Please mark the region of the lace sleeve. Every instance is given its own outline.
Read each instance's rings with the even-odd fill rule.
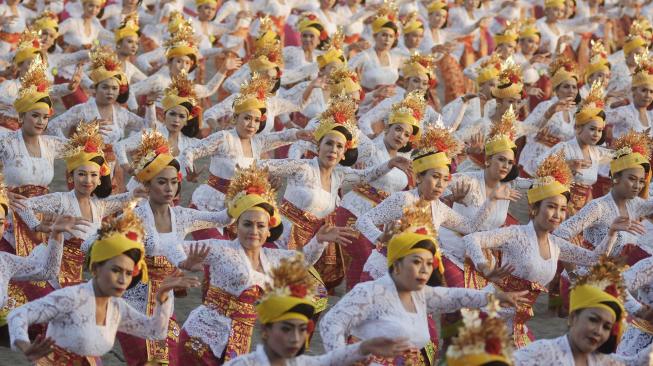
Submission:
[[[204,114],[204,117],[206,120],[211,119],[216,120],[231,114],[233,111],[233,101],[235,100],[236,94],[231,95],[207,110]]]
[[[300,159],[301,160],[291,159],[266,159],[264,160],[259,160],[257,163],[261,165],[261,167],[265,167],[269,168],[271,175],[291,180],[301,176],[302,173],[307,169],[307,165],[310,160]]]
[[[49,194],[28,198],[25,202],[28,210],[18,210],[17,212],[29,227],[33,231],[40,223],[40,219],[39,221],[33,213],[61,214],[62,205],[61,194],[63,193],[57,192]]]
[[[602,210],[598,205],[596,201],[591,201],[586,205],[580,211],[570,218],[566,220],[555,230],[553,234],[566,240],[569,240],[582,232],[589,227],[591,227],[600,217]]]
[[[480,308],[486,305],[488,292],[471,289],[456,288],[436,287],[427,286],[424,288],[427,310],[431,314],[437,315],[445,313],[450,313],[458,310],[464,307],[471,308]]]
[[[139,145],[141,140],[142,134],[135,133],[125,139],[119,141],[113,144],[113,148],[118,164],[123,165],[129,163],[128,153],[133,152]]]
[[[83,104],[78,104],[57,117],[49,121],[46,131],[48,134],[63,137],[65,137],[70,129],[83,118]]]
[[[224,89],[233,94],[235,94],[239,92],[241,84],[247,80],[248,80],[250,73],[250,69],[248,65],[244,65],[242,67],[227,78],[224,82]]]
[[[180,226],[176,229],[183,231],[186,235],[197,230],[226,226],[230,224],[234,221],[227,213],[227,209],[215,212],[211,211],[202,211],[194,209],[180,207],[180,210],[178,214],[178,221],[177,225]]]
[[[545,341],[541,340],[532,343],[520,349],[513,353],[513,357],[515,366],[539,366],[542,360],[550,360],[552,355],[557,354]]]
[[[362,355],[360,351],[360,342],[357,343],[338,348],[319,356],[301,356],[298,358],[299,364],[304,365],[302,358],[310,358],[311,362],[307,362],[305,365],[309,366],[318,365],[332,366],[339,365],[352,365],[359,361],[365,360],[367,356]]]
[[[307,141],[300,140],[295,142],[289,147],[288,158],[291,159],[301,159],[307,151],[311,151],[315,152],[315,144]]]
[[[352,329],[365,320],[368,308],[375,303],[375,299],[371,290],[374,285],[369,286],[356,286],[348,293],[325,314],[319,324],[320,333],[326,351],[334,350],[345,346],[347,337],[349,336]]]
[[[270,109],[274,110],[276,115],[300,111],[305,107],[306,103],[303,97],[303,95],[309,83],[301,83],[284,92],[281,92],[275,97],[268,99]]]
[[[375,180],[388,173],[391,169],[388,164],[388,162],[384,162],[378,165],[365,169],[354,169],[347,167],[338,167],[336,171],[341,171],[343,175],[341,186],[350,184],[352,185],[364,182],[371,182]]]
[[[120,317],[120,323],[117,329],[122,332],[146,339],[152,339],[161,340],[166,339],[169,319],[172,315],[173,297],[171,292],[166,302],[162,304],[157,303],[152,317],[148,317],[144,314],[131,307],[127,302],[122,299],[118,299],[119,303]]]
[[[300,130],[296,129],[287,129],[278,132],[264,133],[259,137],[257,136],[256,138],[260,139],[261,145],[261,151],[265,152],[276,149],[276,148],[290,144],[297,140],[296,133]]]
[[[624,303],[624,307],[629,314],[635,314],[641,310],[644,306],[644,305],[637,300],[631,293],[630,291],[626,291]]]
[[[47,246],[43,245],[39,245],[31,252],[29,256],[25,257],[16,256],[8,253],[3,253],[4,264],[9,270],[11,279],[20,281],[33,280],[48,280],[56,278],[59,272],[64,244],[53,239],[49,239]]]
[[[376,122],[380,121],[384,121],[388,115],[392,106],[393,98],[387,98],[378,104],[362,115],[359,119],[358,125],[362,133],[368,136],[373,135],[372,125]]]
[[[58,159],[63,157],[63,149],[66,143],[67,143],[67,139],[56,136],[45,136],[40,140],[46,147],[51,155]]]
[[[371,243],[375,243],[382,234],[382,231],[378,229],[378,227],[396,220],[400,219],[403,213],[403,208],[406,202],[403,192],[391,194],[388,198],[384,200],[373,209],[360,216],[356,222],[356,227]]]
[[[535,108],[526,118],[523,122],[523,124],[532,126],[538,128],[542,127],[547,121],[543,118],[546,112],[551,104],[549,103],[540,103]]]
[[[634,292],[643,286],[653,283],[653,257],[649,257],[638,262],[623,273],[623,278],[625,284],[629,290]]]
[[[512,240],[517,241],[519,240],[519,226],[513,226],[505,228],[501,228],[489,231],[473,233],[463,237],[463,244],[465,251],[465,255],[471,259],[476,266],[487,264],[487,259],[483,253],[483,249],[500,249],[510,241]]]
[[[72,65],[77,64],[80,62],[85,61],[89,59],[89,50],[82,50],[72,53],[62,53],[57,57],[50,63],[49,67],[54,68],[60,68],[68,65]]]
[[[306,264],[311,266],[315,264],[319,259],[321,257],[324,250],[327,247],[328,243],[319,243],[315,236],[313,237],[306,246],[304,246],[302,250],[304,255],[305,261]]]
[[[149,126],[154,126],[156,121],[156,117],[150,114],[146,115],[147,118],[150,118],[150,120],[146,120],[126,109],[121,110],[124,114],[125,121],[125,125],[124,129],[127,130],[137,131],[140,132],[141,130],[149,128]]]
[[[130,200],[134,198],[131,192],[121,193],[123,194],[112,195],[106,198],[97,201],[103,205],[103,217],[109,216],[123,209],[124,205]]]
[[[224,131],[219,131],[212,134],[206,138],[198,141],[184,150],[180,156],[180,163],[185,167],[192,167],[195,160],[214,154],[220,149],[222,143],[224,143]]]
[[[196,84],[195,89],[198,98],[205,98],[209,97],[215,93],[225,79],[225,75],[217,71],[216,73],[209,81],[206,85]]]
[[[599,258],[602,254],[609,254],[609,249],[611,249],[616,241],[617,235],[612,236],[606,235],[598,246],[595,247],[593,251],[588,250],[579,246],[573,244],[561,238],[556,238],[560,249],[560,255],[559,259],[564,262],[589,266],[597,262]]]
[[[438,201],[438,205],[442,212],[444,219],[441,225],[450,230],[463,234],[473,233],[480,230],[479,229],[487,219],[488,220],[496,206],[496,201],[492,199],[487,199],[477,211],[475,216],[471,219],[461,215],[446,205]]]
[[[18,341],[30,342],[28,334],[28,327],[33,324],[47,323],[52,320],[64,314],[72,312],[79,306],[79,302],[83,300],[78,294],[76,286],[55,291],[39,299],[30,302],[17,308],[10,312],[7,320],[10,337],[10,342],[12,349],[17,350],[14,344]]]

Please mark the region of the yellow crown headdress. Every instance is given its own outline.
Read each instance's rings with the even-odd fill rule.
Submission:
[[[42,53],[39,32],[28,28],[26,28],[21,34],[16,51],[14,57],[14,61],[15,65],[20,65],[21,63],[34,58]]]
[[[388,119],[388,125],[400,123],[412,126],[412,134],[410,140],[411,144],[418,138],[421,122],[425,112],[427,104],[425,98],[425,92],[420,90],[414,90],[414,91],[407,93],[401,102],[393,104]]]
[[[310,32],[317,37],[322,41],[326,41],[328,39],[328,35],[322,22],[318,19],[316,15],[311,13],[307,14],[303,14],[299,19],[297,23],[297,28],[301,34],[306,31]]]
[[[598,262],[592,266],[587,274],[577,279],[570,292],[570,314],[578,310],[588,308],[600,308],[609,312],[615,317],[615,322],[613,328],[607,341],[599,347],[598,351],[604,353],[611,353],[615,351],[625,328],[626,312],[623,305],[625,297],[626,289],[623,283],[622,273],[625,269],[624,265],[615,263],[615,258],[612,258],[607,255],[602,255]]]
[[[569,58],[565,56],[559,56],[552,62],[549,68],[549,74],[551,78],[552,87],[555,89],[564,82],[569,80],[578,81],[577,69],[577,65],[574,61]]]
[[[494,53],[482,62],[477,69],[477,76],[476,81],[477,85],[481,85],[486,82],[493,79],[497,79],[500,75],[503,68],[501,57],[496,53]]]
[[[516,148],[514,141],[516,134],[515,123],[517,119],[512,104],[507,111],[506,111],[498,122],[493,122],[490,129],[489,136],[485,144],[485,156],[491,156],[500,152],[508,151]]]
[[[411,54],[409,59],[405,61],[403,66],[401,70],[404,78],[414,77],[418,77],[424,75],[431,81],[435,82],[435,58],[431,55],[423,55],[416,52]],[[433,86],[432,82],[429,86]]]
[[[184,15],[180,12],[176,10],[174,10],[170,12],[167,28],[170,35],[174,34],[176,32],[180,25],[184,23],[189,24],[189,20],[185,19]]]
[[[393,1],[389,0],[384,0],[384,1],[374,17],[374,19],[371,24],[373,33],[377,33],[386,28],[396,32],[397,25],[396,23],[398,18],[397,17],[398,9],[396,5]],[[387,25],[391,25],[390,27]]]
[[[105,176],[110,175],[110,169],[106,161],[101,165],[91,160],[97,157],[104,159],[104,155],[103,151],[105,147],[103,139],[99,131],[101,122],[97,119],[89,122],[80,121],[74,133],[63,148],[63,156],[66,162],[66,170],[70,173],[79,167],[88,164],[96,165],[100,170],[100,175]]]
[[[433,168],[448,168],[452,159],[462,151],[462,144],[450,133],[448,129],[430,126],[425,128],[412,153],[413,159],[413,169],[417,174]]]
[[[32,26],[35,31],[42,31],[47,29],[52,30],[56,33],[58,32],[58,19],[57,15],[53,12],[49,10],[45,10],[33,21]]]
[[[523,86],[521,67],[517,63],[516,64],[511,56],[502,63],[500,75],[499,76],[498,86],[492,88],[492,95],[496,98],[514,98],[521,97]]]
[[[458,335],[453,339],[452,344],[448,349],[446,354],[447,366],[479,366],[495,362],[511,364],[512,354],[512,340],[505,323],[498,313],[500,309],[499,302],[490,294],[486,313],[482,313],[475,309],[462,309],[463,325],[459,330]]]
[[[336,62],[343,65],[346,61],[342,49],[344,44],[345,36],[344,32],[343,27],[339,26],[336,32],[330,39],[327,44],[326,51],[322,54],[317,56],[316,60],[320,69],[324,68],[326,66],[331,63]]]
[[[591,55],[590,62],[585,72],[586,80],[593,74],[600,71],[609,72],[610,70],[610,64],[607,58],[607,53],[604,46],[603,42],[599,40],[600,41],[591,40]]]
[[[170,146],[168,140],[159,132],[155,130],[147,130],[142,132],[141,142],[133,153],[133,158],[132,167],[134,171],[135,178],[142,183],[148,182],[168,166],[170,162],[174,159],[170,151]]]
[[[599,120],[604,121],[604,118],[600,115],[603,111],[605,107],[603,84],[599,81],[596,81],[592,83],[588,96],[579,104],[578,111],[575,116],[575,124],[578,126],[584,125],[593,120]]]
[[[612,146],[615,151],[614,159],[610,164],[610,171],[611,175],[627,169],[639,167],[643,164],[648,164],[651,156],[651,138],[646,134],[631,130],[618,138],[613,142]]]
[[[513,22],[507,21],[504,30],[500,33],[495,35],[494,40],[497,45],[509,43],[513,42],[517,42],[519,35],[519,22]]]
[[[427,12],[430,14],[435,12],[438,11],[444,11],[444,12],[448,11],[448,7],[446,1],[436,0],[428,4],[427,8]]]
[[[327,84],[332,95],[339,95],[343,93],[347,93],[348,94],[360,91],[362,89],[359,83],[358,76],[355,72],[350,70],[345,66],[343,65],[330,73],[327,77]]]
[[[424,24],[420,19],[417,12],[411,12],[404,20],[402,26],[402,30],[404,34],[408,34],[420,30],[424,30]]]
[[[188,113],[188,120],[195,118],[200,118],[200,122],[199,126],[201,129],[201,115],[202,109],[198,102],[197,96],[195,92],[195,85],[194,81],[190,80],[185,72],[182,72],[172,78],[170,85],[165,89],[162,104],[164,111],[168,111],[168,110],[184,103],[188,103],[192,106]]]
[[[114,31],[114,36],[116,44],[123,39],[130,36],[138,37],[140,28],[139,23],[138,13],[134,12],[135,13],[128,14],[122,22],[120,26]]]
[[[198,44],[193,27],[189,20],[184,20],[179,23],[176,30],[171,35],[164,43],[164,47],[166,47],[166,58],[169,59],[176,57],[187,56],[191,58],[196,63],[199,59],[199,52],[197,44]]]
[[[258,36],[254,42],[255,50],[269,44],[281,43],[280,42],[279,36],[275,29],[275,25],[270,16],[266,15],[259,18],[259,27]]]
[[[141,220],[133,211],[137,202],[133,201],[128,203],[124,210],[122,215],[116,218],[112,217],[107,220],[103,220],[102,226],[98,231],[98,237],[91,247],[88,259],[89,268],[94,263],[102,262],[118,256],[131,249],[138,249],[141,253],[140,259],[135,265],[135,273],[132,275],[136,276],[138,271],[142,273],[141,282],[146,284],[149,280],[147,266],[144,259],[145,255],[145,250],[142,242],[144,235],[144,231]]]
[[[632,87],[635,87],[645,85],[653,85],[653,61],[648,54],[648,51],[642,54],[635,55],[636,66],[632,78]]]
[[[549,155],[539,166],[536,171],[536,177],[531,188],[528,190],[527,195],[529,204],[533,204],[542,200],[568,192],[573,180],[573,175],[565,160],[563,151]]]
[[[114,50],[108,46],[99,46],[92,49],[90,53],[91,65],[91,70],[89,76],[92,81],[96,84],[108,79],[114,77],[119,81],[119,85],[123,87],[119,94],[126,92],[125,88],[127,84],[127,79],[122,68],[122,64]]]
[[[641,15],[633,20],[629,29],[629,35],[638,36],[645,40],[650,41],[653,34],[653,28],[650,23],[648,19],[644,16]]]
[[[536,25],[536,20],[533,18],[529,18],[522,22],[521,28],[520,26],[519,38],[521,38],[536,37],[534,36],[540,37],[540,33]]]
[[[267,43],[257,48],[254,54],[248,63],[249,67],[252,72],[264,72],[271,69],[283,67],[283,55],[281,42],[276,42],[274,43]]]
[[[247,210],[254,209],[265,211],[270,215],[270,226],[275,227],[282,223],[277,209],[276,200],[276,191],[270,183],[268,168],[258,168],[254,162],[249,168],[242,168],[237,165],[234,177],[229,185],[225,199],[230,217],[237,219]],[[259,205],[266,205],[272,209],[271,213]]]
[[[334,132],[338,133],[345,137],[347,149],[356,148],[358,143],[358,132],[356,116],[357,106],[353,100],[344,94],[336,95],[331,97],[328,106],[326,110],[319,115],[319,124],[313,133],[315,139],[318,143],[327,133]]]
[[[46,109],[52,112],[51,108],[52,104],[49,98],[49,91],[50,83],[47,74],[47,66],[38,54],[31,62],[30,66],[26,73],[21,78],[21,86],[17,97],[14,103],[14,107],[19,114],[38,109]]]
[[[545,0],[545,8],[560,8],[560,7],[564,8],[566,4],[565,5],[565,0]]]
[[[266,106],[266,101],[271,95],[270,91],[272,87],[272,80],[264,77],[255,72],[250,80],[242,84],[239,93],[236,97],[233,104],[234,113],[239,114],[248,111],[258,110],[265,114]]]

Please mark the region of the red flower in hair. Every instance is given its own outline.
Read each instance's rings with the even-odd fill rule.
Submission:
[[[553,173],[553,178],[557,181],[562,184],[567,184],[566,177],[564,177],[562,173],[557,171]]]
[[[278,225],[278,221],[276,217],[272,216],[271,218],[270,216],[269,225],[271,227],[276,227]]]
[[[40,44],[39,40],[36,40],[36,39],[32,41],[32,46],[35,48],[40,48]]]
[[[140,274],[140,270],[137,263],[136,265],[135,263],[132,273],[132,277],[135,277],[139,275]]]
[[[520,79],[518,75],[514,74],[512,75],[508,78],[511,83],[515,84],[520,82]]]
[[[653,74],[653,67],[648,67],[646,71],[647,71],[648,74]]]
[[[177,175],[178,182],[181,182],[183,178],[182,175],[182,173],[180,172],[178,172]]]
[[[46,82],[45,81],[40,83],[37,86],[37,92],[45,92],[47,90],[48,86]]]
[[[189,91],[184,89],[180,90],[179,89],[178,96],[183,97],[184,97],[184,98],[189,96]]]
[[[257,99],[261,100],[265,99],[266,94],[265,90],[261,89],[259,89],[258,91],[257,89],[256,95]]]
[[[632,146],[631,148],[633,152],[634,153],[638,153],[642,155],[645,155],[646,153],[643,147],[639,146],[635,145],[637,146]]]
[[[424,228],[420,228],[415,231],[416,234],[425,235],[429,234],[428,233],[426,229]]]
[[[395,15],[393,14],[388,14],[387,18],[391,21],[394,22],[396,19]]]
[[[352,149],[353,147],[353,141],[349,140],[349,142],[348,140],[345,146],[347,150]]]
[[[248,194],[256,194],[261,195],[265,193],[265,189],[263,187],[257,186],[251,186],[247,188],[246,188],[245,192]]]
[[[267,56],[267,57],[269,61],[274,63],[275,62],[278,60],[278,56],[276,52],[270,52]]]
[[[429,78],[428,84],[430,88],[434,88],[437,84],[437,80],[434,78]]]
[[[127,238],[133,241],[137,241],[138,239],[138,234],[136,232],[130,231],[125,234],[125,235]]]
[[[595,103],[598,108],[604,108],[605,104],[604,101],[596,101]]]
[[[604,289],[604,293],[605,292],[615,297],[617,297],[619,296],[617,288],[615,284],[612,284],[610,285]]]
[[[314,332],[315,328],[315,324],[313,320],[309,320],[308,324],[307,325],[307,330],[308,334],[312,334]]]
[[[565,65],[563,66],[566,71],[569,72],[573,71],[573,65],[570,63],[565,63],[567,64],[563,64]]]
[[[488,354],[497,355],[501,354],[502,347],[500,339],[496,337],[492,337],[492,338],[487,339],[485,343],[485,350]]]
[[[267,120],[267,116],[264,114],[263,113],[259,119],[260,122],[265,122]]]
[[[156,154],[158,155],[162,154],[169,153],[169,148],[167,146],[163,145],[161,146],[159,146],[155,151]]]
[[[91,140],[87,140],[84,146],[84,152],[91,153],[95,153],[99,151],[99,147],[92,142]]]
[[[340,124],[344,124],[347,120],[347,116],[342,112],[340,111],[336,111],[333,116],[336,123]]]
[[[105,164],[103,164],[100,169],[100,172],[101,176],[107,176],[109,173],[109,167]]]
[[[328,37],[328,35],[326,31],[324,30],[322,30],[320,34],[319,38],[321,41],[325,41]]]
[[[418,110],[413,110],[412,116],[418,120],[418,121],[421,120],[422,116],[421,112]]]
[[[352,81],[357,83],[358,82],[358,78],[357,75],[352,75],[350,78]]]
[[[198,105],[197,105],[193,107],[191,111],[191,116],[196,117],[198,117],[200,114],[202,110],[202,108]]]
[[[438,152],[445,152],[448,150],[448,146],[442,141],[438,140],[439,141],[435,141],[435,146]]]
[[[277,74],[276,76],[279,80],[283,74],[282,70],[279,68],[277,68]]]
[[[113,71],[117,69],[118,65],[112,60],[106,60],[104,65],[106,70],[111,71]]]
[[[313,14],[309,14],[307,17],[307,19],[311,20],[312,21],[316,20],[317,17]]]
[[[122,84],[124,85],[120,85],[119,90],[119,94],[124,94],[128,92],[129,91],[129,87],[128,84]]]
[[[488,318],[488,314],[486,312],[482,311],[480,311],[479,314],[479,319],[484,320]]]
[[[290,292],[292,296],[302,298],[306,296],[308,292],[306,286],[302,285],[296,285],[294,284],[289,286]]]

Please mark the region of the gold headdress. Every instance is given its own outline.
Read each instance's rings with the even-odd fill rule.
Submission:
[[[514,141],[516,134],[515,126],[516,116],[512,104],[499,121],[493,122],[485,145],[485,156],[491,156],[500,152],[509,151],[516,148]]]
[[[162,100],[162,106],[165,112],[166,111],[184,103],[190,104],[191,108],[188,112],[188,120],[195,118],[199,118],[199,126],[201,129],[201,116],[202,110],[195,92],[195,85],[193,81],[189,79],[186,73],[182,72],[172,78],[171,84],[165,89],[164,96]]]
[[[197,41],[195,35],[194,29],[190,21],[183,19],[178,25],[176,30],[171,35],[169,39],[164,42],[164,46],[166,47],[166,57],[168,60],[176,57],[189,56],[195,64],[199,59],[199,51],[197,47]]]
[[[447,168],[451,165],[451,160],[460,153],[462,149],[462,145],[447,129],[443,128],[428,126],[425,130],[421,137],[417,142],[414,150],[412,154],[413,158],[413,169],[417,174],[433,168]]]
[[[142,272],[141,282],[148,283],[148,275],[147,266],[144,260],[145,252],[142,242],[144,235],[144,231],[141,220],[133,211],[137,201],[132,201],[127,206],[120,217],[104,220],[101,227],[98,231],[98,237],[91,247],[89,255],[89,267],[94,263],[103,262],[120,255],[125,252],[131,249],[138,249],[141,253],[140,259],[136,264],[133,276],[136,276],[138,271]]]
[[[508,21],[504,29],[501,33],[495,35],[494,40],[497,45],[509,43],[516,43],[519,37],[519,22],[510,22]]]
[[[169,143],[165,137],[159,132],[155,130],[147,130],[142,133],[141,141],[134,153],[132,166],[136,180],[142,183],[148,182],[169,165],[174,158],[170,152],[170,148]]]
[[[429,55],[424,55],[414,52],[416,53],[411,54],[410,58],[404,62],[404,64],[401,70],[404,78],[414,77],[425,76],[429,79],[431,88],[436,80],[435,75],[435,61],[433,56]]]
[[[391,30],[396,33],[398,28],[396,23],[397,21],[397,6],[393,1],[389,1],[385,0],[377,12],[371,25],[373,33],[379,33],[383,28]]]
[[[263,114],[265,114],[266,108],[266,99],[271,96],[270,91],[272,87],[272,80],[268,78],[262,77],[258,73],[254,73],[251,79],[245,83],[242,84],[239,93],[234,100],[233,109],[235,114],[239,114],[248,111],[259,111]]]
[[[190,25],[190,21],[186,19],[182,13],[176,10],[172,10],[174,11],[170,12],[167,28],[170,35],[174,34],[182,24],[186,25]]]
[[[342,27],[338,27],[337,31],[331,38],[328,43],[327,50],[322,54],[317,56],[316,60],[320,69],[324,68],[326,66],[331,63],[336,62],[339,64],[344,64],[346,61],[342,50],[344,42],[345,37],[344,32]]]
[[[650,164],[651,150],[651,139],[646,133],[642,133],[631,130],[618,138],[613,142],[612,146],[615,151],[615,158],[610,164],[610,173],[612,177],[617,173],[624,170],[638,167]],[[647,181],[650,180],[650,168],[647,177]],[[648,189],[644,189],[642,193],[647,193]]]
[[[45,10],[33,21],[32,26],[33,30],[39,32],[47,29],[52,30],[56,33],[58,33],[58,18],[56,14],[49,10]]]
[[[315,14],[303,14],[299,19],[297,23],[297,28],[300,33],[306,32],[310,32],[317,37],[322,41],[326,41],[328,38],[328,34],[326,31],[324,26]]]
[[[545,8],[564,8],[566,4],[565,5],[565,0],[545,0]]]
[[[481,314],[478,310],[462,309],[463,325],[459,330],[458,335],[453,339],[452,344],[448,349],[446,354],[447,366],[479,366],[495,362],[511,364],[512,346],[512,340],[505,323],[498,313],[500,308],[497,300],[491,294],[487,308],[487,313]]]
[[[127,92],[128,80],[122,69],[122,65],[115,52],[110,46],[99,46],[90,51],[91,65],[90,78],[96,85],[101,82],[108,79],[113,78],[117,79],[121,88],[120,94]]]
[[[632,78],[632,87],[635,87],[644,85],[653,86],[653,61],[648,54],[648,52],[640,55],[635,55],[636,66]]]
[[[217,5],[218,1],[219,0],[196,0],[196,7],[198,7],[207,4],[212,4]]]
[[[590,62],[585,71],[586,80],[593,74],[597,72],[601,71],[610,72],[610,64],[607,58],[607,53],[605,49],[604,45],[602,41],[597,41],[591,40],[591,55]]]
[[[267,15],[259,18],[259,29],[258,36],[254,42],[255,50],[263,47],[267,45],[280,43],[280,39],[278,34],[275,29],[275,25],[272,19]]]
[[[431,203],[423,200],[419,200],[413,204],[404,208],[402,217],[398,224],[392,228],[393,234],[387,245],[387,266],[390,267],[398,260],[416,252],[427,251],[434,256],[435,261],[434,264],[442,274],[444,269],[438,244],[436,238],[438,233],[433,226],[432,220]],[[415,248],[415,245],[424,241],[430,241],[434,245],[435,253],[423,248]]]
[[[520,98],[522,93],[523,87],[522,74],[521,67],[515,63],[511,56],[502,63],[498,86],[492,88],[492,95],[496,98]]]
[[[578,111],[575,116],[575,122],[576,126],[581,126],[586,124],[593,120],[597,120],[604,121],[604,118],[600,115],[603,111],[605,106],[603,84],[599,81],[595,81],[591,86],[589,94],[580,104],[578,108]]]
[[[408,34],[420,30],[424,31],[424,24],[420,19],[417,12],[411,12],[406,18],[403,22],[402,28],[403,34]]]
[[[540,33],[536,25],[536,20],[533,18],[527,18],[522,24],[520,28],[519,38],[521,38],[536,37],[534,36],[540,37]]]
[[[527,193],[528,203],[533,204],[542,200],[568,192],[573,179],[573,175],[565,160],[563,151],[549,155],[539,166],[536,172],[536,178],[532,186]]]
[[[340,134],[346,139],[346,149],[352,149],[357,147],[358,139],[358,132],[356,116],[357,106],[353,100],[343,93],[343,94],[332,96],[326,110],[320,114],[318,127],[314,131],[314,139],[319,142],[326,134],[333,132]]]
[[[14,61],[15,65],[20,65],[22,62],[33,59],[38,56],[42,56],[41,44],[39,34],[38,32],[27,28],[21,33],[16,51],[14,57]]]
[[[21,86],[17,98],[14,103],[14,107],[19,114],[38,109],[47,109],[51,112],[52,103],[49,98],[49,89],[50,83],[46,73],[47,67],[39,54],[31,62],[29,69],[21,79]]]
[[[502,68],[502,62],[501,57],[496,53],[494,53],[485,60],[480,64],[477,70],[477,75],[476,82],[479,86],[488,81],[494,79],[498,79],[501,73]],[[520,71],[517,75],[521,75]]]
[[[119,27],[115,29],[114,34],[115,42],[118,43],[123,39],[127,37],[132,36],[138,38],[139,34],[139,22],[138,13],[135,12],[126,16],[122,23]]]
[[[331,95],[339,95],[343,93],[349,94],[360,91],[362,89],[359,83],[358,76],[355,72],[351,71],[345,66],[343,65],[330,73],[327,77],[327,84],[329,88]]]
[[[447,12],[448,10],[447,2],[439,0],[435,0],[430,3],[427,7],[427,11],[429,14],[433,13],[437,11],[442,11]]]
[[[225,200],[227,204],[229,216],[236,220],[246,211],[252,209],[261,210],[270,214],[270,227],[277,227],[281,222],[276,203],[276,191],[271,185],[267,168],[258,168],[254,162],[249,168],[245,168],[237,167],[235,174],[228,188]]]
[[[401,102],[393,104],[391,111],[388,118],[388,125],[400,123],[412,126],[412,133],[410,141],[412,143],[418,136],[422,120],[426,107],[426,101],[424,95],[424,91],[419,90],[415,90],[406,94]]]
[[[571,80],[577,83],[578,81],[577,68],[577,64],[572,60],[565,56],[559,56],[552,62],[549,68],[549,74],[551,78],[552,87],[555,89],[561,84],[566,81]]]
[[[100,123],[98,119],[90,122],[80,121],[75,132],[67,142],[63,149],[63,156],[65,159],[67,172],[71,173],[80,166],[88,164],[94,165],[98,167],[102,176],[108,176],[110,173],[110,168],[104,158],[103,150],[105,146],[102,137],[99,132]],[[105,160],[101,165],[91,160],[98,157]]]
[[[623,306],[626,290],[621,276],[626,266],[615,263],[613,258],[603,254],[596,264],[591,267],[588,273],[577,280],[570,292],[570,313],[581,309],[590,308],[600,308],[609,312],[615,317],[615,322],[613,328],[607,341],[599,347],[598,351],[604,353],[611,353],[615,351],[625,328],[626,311]]]
[[[315,306],[312,298],[314,285],[302,254],[298,253],[295,257],[281,259],[280,264],[276,267],[272,269],[270,275],[272,282],[266,285],[265,294],[256,305],[258,315],[258,319],[261,324],[268,324],[286,320],[294,319],[309,322],[315,310]]]

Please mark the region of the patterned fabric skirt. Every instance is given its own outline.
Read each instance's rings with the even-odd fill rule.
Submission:
[[[357,231],[358,235],[350,244],[343,248],[345,254],[346,284],[347,290],[351,290],[360,280],[364,265],[367,259],[372,252],[373,246],[366,237]],[[357,219],[351,212],[341,206],[336,209],[335,220],[336,226],[343,227],[345,226],[355,228],[355,223]]]
[[[179,365],[186,365],[183,363],[178,363],[179,354],[178,349],[178,342],[180,334],[180,329],[179,325],[176,321],[174,314],[170,319],[168,325],[168,337],[163,341],[166,345],[165,349],[167,360],[157,359],[149,359],[148,354],[151,348],[148,347],[148,341],[142,338],[129,334],[118,332],[116,337],[120,345],[125,359],[125,363],[130,366],[140,366],[145,365],[149,362],[172,366]]]
[[[53,347],[54,351],[52,353],[36,362],[35,365],[40,366],[102,366],[103,364],[100,357],[89,357],[78,355],[55,345]]]

